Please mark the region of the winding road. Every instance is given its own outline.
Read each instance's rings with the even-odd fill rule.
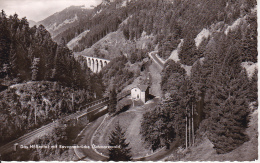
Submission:
[[[107,161],[109,160],[105,157],[97,153],[96,152],[92,147],[92,143],[91,141],[94,134],[97,129],[101,124],[105,116],[102,116],[85,127],[82,133],[79,137],[79,139],[81,139],[78,144],[79,145],[83,145],[90,146],[90,148],[88,149],[75,149],[75,153],[76,153],[80,160],[85,160],[87,157],[87,160],[100,161]]]
[[[79,137],[80,141],[79,141],[78,145],[83,145],[90,146],[90,148],[89,149],[79,148],[80,149],[75,149],[75,152],[79,158],[79,160],[98,161],[108,161],[108,158],[96,152],[92,147],[92,138],[95,132],[102,123],[105,117],[105,115],[101,117],[87,125],[84,129]],[[177,147],[177,142],[173,143],[172,142],[170,149],[163,148],[157,152],[156,152],[153,154],[145,157],[137,158],[133,159],[133,161],[159,161],[170,155]]]
[[[163,62],[162,64],[162,61],[156,57],[156,54],[159,52],[155,51],[152,51],[154,52],[151,52],[148,54],[151,59],[160,66],[161,70],[163,68],[164,64]]]

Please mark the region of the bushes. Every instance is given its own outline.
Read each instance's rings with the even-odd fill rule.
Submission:
[[[135,49],[134,53],[133,51],[132,54],[128,55],[128,60],[129,60],[131,64],[133,64],[137,62],[141,62],[143,59],[147,57],[147,55],[148,51],[145,49]]]
[[[133,103],[131,99],[125,98],[121,100],[120,100],[117,105],[116,108],[116,113],[114,114],[120,114],[120,113],[125,111],[129,109],[131,107],[132,103]]]

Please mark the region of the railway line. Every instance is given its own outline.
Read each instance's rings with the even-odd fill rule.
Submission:
[[[60,124],[60,122],[65,121],[74,120],[72,119],[77,119],[88,114],[97,112],[103,109],[103,107],[107,105],[109,101],[109,99],[107,98],[102,98],[102,99],[95,101],[81,107],[80,108],[81,111],[78,112],[64,117],[46,125],[39,128],[20,137],[0,147],[0,154],[2,155],[6,153],[9,153],[15,150],[15,144],[20,145],[18,144],[27,145],[31,143],[38,137],[40,137],[52,130]]]

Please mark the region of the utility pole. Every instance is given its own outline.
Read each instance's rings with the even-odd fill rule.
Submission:
[[[34,108],[35,112],[34,117],[35,115],[35,126],[37,122],[36,118],[37,116],[36,112],[38,111],[36,111],[37,107],[35,103],[35,101],[33,96],[32,94],[31,101],[32,105]]]
[[[193,117],[194,115],[193,108],[194,110],[193,106],[193,102],[192,105],[192,134],[193,146],[195,142],[194,133],[194,118]]]
[[[188,126],[187,122],[188,124],[187,119],[187,106],[186,109],[186,134],[185,138],[186,144],[186,150],[188,146],[187,137],[187,126],[188,128],[187,124]]]
[[[35,106],[34,105],[35,109],[35,126],[37,122],[36,117],[37,117],[36,114],[37,116],[36,111],[37,107]]]
[[[189,148],[191,145],[191,116],[190,115],[191,115],[189,111],[189,117],[188,116],[189,120]]]
[[[72,93],[72,109],[74,112],[74,93]]]

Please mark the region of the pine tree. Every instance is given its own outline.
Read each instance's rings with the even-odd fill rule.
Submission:
[[[11,42],[11,37],[10,30],[8,28],[8,20],[7,20],[5,12],[2,10],[0,18],[0,69],[2,68],[3,64],[7,64],[9,61],[10,50]],[[0,76],[1,78],[1,73]]]
[[[179,58],[180,58],[182,64],[189,65],[189,66],[193,65],[194,62],[199,58],[198,51],[196,47],[195,42],[193,38],[186,38],[184,41],[184,43],[179,54]]]
[[[63,47],[59,45],[56,50],[56,52],[54,60],[54,70],[52,76],[54,79],[55,80],[60,82],[66,84],[66,85],[70,83],[69,81],[68,83],[68,79],[70,79],[69,75],[67,75],[70,71],[67,70],[69,65],[66,59],[66,53],[64,51],[64,47]]]
[[[203,66],[202,64],[201,66],[201,62],[199,59],[194,65],[191,70],[191,74],[190,79],[192,83],[192,87],[194,90],[196,101],[194,102],[196,110],[194,118],[194,125],[195,129],[199,126],[204,117],[204,111],[203,113],[204,107],[204,99],[205,93],[208,89],[205,88],[207,87],[206,82],[207,81],[203,76],[203,71],[204,73]]]
[[[252,77],[250,81],[249,96],[248,94],[250,102],[254,102],[255,100],[257,106],[258,100],[258,71],[259,70],[255,69]]]
[[[164,100],[163,101],[163,108],[165,112],[168,112],[165,117],[165,126],[163,127],[166,132],[165,131],[166,138],[166,142],[165,144],[166,146],[176,138],[180,141],[185,140],[181,138],[184,138],[185,131],[185,113],[183,108],[184,108],[181,102],[181,96],[178,96],[177,93],[171,95]]]
[[[18,54],[16,53],[16,49],[13,47],[16,45],[11,44],[10,57],[11,74],[12,77],[17,77],[19,71],[18,68],[18,63],[19,65],[18,60]]]
[[[160,147],[162,146],[160,135],[163,132],[160,132],[162,121],[160,120],[162,115],[161,112],[162,110],[159,106],[154,109],[145,113],[143,116],[143,119],[141,125],[141,130],[140,132],[145,141],[149,143],[150,144],[153,151],[154,151]],[[150,125],[150,124],[154,124],[155,125]]]
[[[177,81],[186,74],[185,69],[182,68],[180,64],[175,62],[176,61],[170,60],[165,63],[164,68],[161,74],[162,78],[161,85],[161,87],[164,93],[167,92],[168,92],[174,88],[171,87],[174,87],[178,85],[178,83],[173,81],[173,80]]]
[[[193,83],[194,86],[195,84],[196,89],[198,92],[202,90],[200,89],[204,86],[202,85],[205,84],[203,79],[202,76],[202,71],[203,73],[202,68],[201,62],[199,59],[193,66],[191,70],[191,80]]]
[[[32,81],[36,81],[38,76],[39,68],[39,66],[40,58],[34,58],[33,61],[31,69],[32,69]]]
[[[113,85],[111,92],[110,90],[109,98],[110,102],[109,100],[108,111],[111,115],[112,114],[115,113],[116,109],[117,101],[117,96],[115,86]]]
[[[245,35],[242,39],[242,60],[245,61],[251,61],[255,63],[257,62],[257,54],[258,56],[257,47],[257,16],[255,15],[251,15],[247,18],[248,20],[250,25],[246,31]]]
[[[226,153],[231,151],[239,146],[249,139],[245,133],[248,123],[248,116],[249,112],[247,99],[248,89],[248,85],[246,73],[242,72],[235,78],[231,78],[232,75],[223,74],[218,77],[214,85],[214,92],[210,99],[211,101],[210,105],[207,106],[210,107],[210,115],[208,123],[209,134],[209,138],[213,144],[215,149],[216,149],[217,153]]]
[[[110,140],[109,145],[109,146],[114,147],[109,149],[109,160],[112,161],[131,161],[132,159],[131,153],[130,149],[131,150],[128,146],[129,146],[129,143],[126,143],[125,133],[121,127],[120,128],[119,122],[117,122],[115,128],[115,130],[111,132],[109,140]]]

